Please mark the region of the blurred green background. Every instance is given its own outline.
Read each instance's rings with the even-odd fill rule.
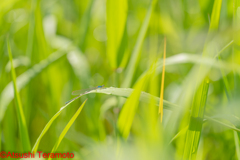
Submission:
[[[1,144],[0,151],[22,152],[29,151],[23,145],[29,143],[21,138],[21,124],[25,127],[31,149],[46,125],[67,101],[73,98],[71,91],[104,85],[108,94],[108,88],[112,87],[113,95],[94,93],[83,96],[67,106],[53,123],[41,140],[38,150],[49,153],[58,139],[62,131],[84,100],[88,99],[82,111],[63,139],[56,152],[73,152],[76,159],[212,159],[240,159],[239,141],[240,113],[239,107],[240,87],[240,0],[200,0],[196,1],[184,0],[180,1],[174,0],[165,1],[161,0],[88,0],[84,1],[76,0],[1,0],[0,5],[0,119]],[[166,36],[166,67],[164,81],[164,102],[163,123],[159,121],[158,106],[150,95],[146,95],[147,101],[140,94],[147,92],[159,99],[162,74],[164,42]],[[17,84],[26,124],[19,120],[19,102],[15,103],[16,97],[12,83],[11,68],[7,45],[8,37],[13,59],[13,63],[17,79]],[[167,101],[179,107],[175,110],[167,110]],[[131,94],[126,93],[124,88],[133,88],[135,92]]]

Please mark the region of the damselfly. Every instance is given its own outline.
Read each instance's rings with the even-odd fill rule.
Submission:
[[[78,98],[83,94],[87,93],[93,90],[100,89],[98,88],[103,88],[104,86],[105,85],[100,85],[102,86],[99,86],[91,88],[78,90],[72,92],[72,95],[80,95],[66,102],[65,104],[67,104]]]

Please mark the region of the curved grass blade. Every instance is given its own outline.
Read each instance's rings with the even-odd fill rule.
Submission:
[[[206,57],[202,57],[201,55],[185,53],[182,53],[166,58],[165,66],[172,65],[184,64],[188,63],[201,64],[203,65],[212,67],[218,69],[222,69],[226,71],[231,71],[236,70],[237,73],[240,74],[240,66],[237,64],[224,62],[222,61],[218,61],[214,59]],[[162,72],[163,61],[161,59],[157,64],[157,72],[160,73]],[[146,75],[146,72],[145,73]]]
[[[171,143],[176,139],[182,135],[186,134],[187,130],[188,130],[188,126],[186,126],[186,127],[182,129],[170,140],[169,145]]]
[[[204,118],[208,120],[219,124],[233,130],[239,132],[240,134],[240,129],[239,129],[234,126],[232,126],[223,122],[220,121],[214,118],[204,115]]]
[[[75,97],[76,99],[81,97],[82,96],[93,93],[99,93],[104,94],[117,96],[125,98],[128,98],[134,90],[135,89],[129,88],[120,88],[110,87],[108,88],[104,88],[100,89],[92,90],[89,92],[82,94],[77,97]],[[146,102],[144,103],[149,103],[151,99],[155,101],[155,105],[158,106],[159,104],[160,98],[152,95],[148,93],[142,91],[140,95],[139,101]],[[210,121],[212,121],[224,126],[228,128],[236,131],[240,133],[240,129],[231,126],[214,118],[204,115],[204,118]],[[180,109],[181,107],[178,105],[165,100],[163,100],[163,108],[165,109],[172,110],[172,111]],[[75,99],[73,101],[69,102],[66,106],[73,102]]]
[[[110,95],[118,96],[126,98],[128,98],[134,90],[135,89],[127,88],[122,88],[108,87],[110,88],[106,88],[95,90],[93,90],[80,96],[80,97],[87,94],[96,93],[100,93]],[[154,96],[148,93],[142,91],[140,96],[139,101],[146,102],[144,103],[149,103],[152,97],[152,99],[154,99],[156,107],[157,106],[159,105],[159,97]],[[236,131],[240,133],[240,129],[239,129],[235,127],[229,126],[229,125],[214,118],[212,118],[208,116],[204,115],[204,118],[210,121],[212,121],[222,125],[228,128]],[[165,100],[163,100],[163,105],[164,109],[173,110],[177,110],[182,107],[178,105]]]
[[[129,98],[132,93],[133,93],[134,89],[130,88],[120,88],[111,87],[107,88],[103,88],[95,90],[93,90],[84,94],[80,96],[86,95],[85,94],[98,93],[106,94],[111,95],[127,98]],[[155,105],[158,106],[159,104],[159,97],[154,96],[148,93],[142,91],[140,95],[139,100],[140,101],[147,103],[149,103],[151,99],[153,100]],[[172,110],[180,108],[175,104],[172,103],[165,100],[163,100],[163,108],[165,109]]]
[[[59,145],[69,129],[72,125],[73,123],[76,119],[80,113],[85,104],[87,100],[87,98],[79,108],[77,111],[66,126],[60,135],[51,152],[52,153],[54,153],[57,149]],[[51,158],[49,158],[49,160],[53,159]]]
[[[74,101],[71,101],[65,105],[61,108],[60,109],[49,121],[44,128],[38,138],[34,145],[33,149],[32,147],[32,152],[35,152],[36,153],[40,142],[42,138],[48,130],[49,129],[51,125],[54,121],[66,107]]]
[[[12,55],[10,46],[9,42],[9,38],[7,41],[7,45],[8,49],[9,57],[11,64],[11,71],[13,83],[14,89],[14,94],[16,105],[17,106],[16,109],[19,127],[20,136],[21,144],[22,148],[23,146],[23,151],[26,152],[30,151],[31,149],[29,137],[28,132],[27,126],[25,118],[24,113],[21,102],[20,95],[19,96],[16,80],[16,74],[14,69]]]

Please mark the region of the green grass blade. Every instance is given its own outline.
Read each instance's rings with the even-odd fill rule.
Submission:
[[[34,31],[35,27],[34,29],[35,26],[34,13],[36,6],[36,0],[31,0],[31,8],[30,19],[29,23],[28,36],[28,40],[26,54],[31,60],[33,47],[34,37]]]
[[[230,85],[228,81],[226,76],[224,75],[226,75],[224,70],[222,69],[220,69],[221,73],[223,79],[225,92],[229,101],[231,101],[232,97],[232,95],[230,89]],[[221,57],[219,55],[218,57],[219,61],[221,61]]]
[[[239,28],[240,26],[239,13],[240,1],[238,0],[233,0],[233,28],[234,32],[233,36],[234,40],[234,44],[232,56],[232,63],[240,64],[240,61],[238,56],[240,53],[240,48],[239,50],[240,42],[240,32]],[[239,95],[238,92],[240,88],[239,81],[240,80],[239,73],[237,75],[237,71],[234,70],[234,98],[238,98]]]
[[[54,121],[61,113],[67,106],[73,102],[74,101],[71,101],[65,105],[51,118],[46,125],[39,136],[35,143],[33,149],[32,147],[32,152],[35,152],[36,154],[39,145],[42,138],[48,130]]]
[[[226,71],[231,71],[235,70],[236,72],[236,73],[240,74],[240,65],[232,63],[229,63],[221,61],[216,61],[216,60],[211,58],[203,57],[200,55],[185,53],[181,53],[167,58],[166,59],[165,65],[168,66],[173,65],[177,65],[190,63],[197,64],[202,64],[202,65],[218,69],[222,69]],[[161,60],[159,60],[157,64],[157,72],[158,74],[162,72],[163,61]]]
[[[85,47],[87,46],[85,46],[87,34],[90,26],[91,18],[91,14],[94,2],[96,1],[94,0],[90,0],[89,5],[82,18],[81,21],[79,28],[80,28],[79,37],[81,37],[79,41],[79,45],[80,49],[84,52],[85,51]]]
[[[11,49],[9,42],[9,39],[7,42],[9,57],[11,64],[11,71],[14,89],[14,94],[16,105],[17,116],[18,120],[19,128],[20,135],[21,145],[25,153],[31,150],[30,142],[28,132],[27,126],[21,101],[20,96],[18,92],[17,84],[16,79],[16,74],[13,65],[13,63]]]
[[[214,4],[211,16],[211,21],[209,29],[209,32],[216,31],[218,28],[219,24],[220,14],[222,2],[222,0],[215,0],[214,3]]]
[[[208,92],[209,82],[205,82],[205,84],[204,82],[198,91],[197,89],[197,94],[195,94],[191,111],[189,126],[187,133],[187,135],[184,152],[183,159],[191,159],[191,158],[195,159],[196,157],[199,142],[202,129],[203,118],[204,116],[204,111],[206,106],[207,96]]]
[[[216,57],[220,56],[220,54],[224,51],[234,43],[233,39],[232,41],[231,41],[225,46],[216,54],[214,58],[218,58]]]
[[[232,126],[224,122],[220,121],[216,119],[205,115],[204,118],[208,120],[219,124],[235,131],[236,131],[240,133],[240,129],[239,129],[234,126]]]
[[[159,78],[156,74],[156,59],[155,61],[151,67],[152,69],[150,70],[152,70],[149,81],[149,91],[151,96],[150,96],[147,107],[143,111],[146,118],[145,119],[146,122],[144,126],[143,127],[145,131],[143,134],[145,135],[144,139],[146,139],[146,141],[155,143],[157,139],[158,140],[161,141],[162,137],[162,131],[157,129],[156,124],[158,124],[158,118],[159,114],[158,114],[157,102],[158,100],[162,101],[160,99],[156,99],[156,97],[151,95],[158,95],[160,86],[159,82]],[[163,108],[166,109],[166,102],[163,98]],[[143,96],[142,95],[147,93],[143,92],[142,92],[140,96],[140,98],[141,100]]]
[[[135,83],[134,90],[126,101],[123,107],[122,108],[117,122],[118,130],[121,136],[125,139],[127,139],[128,135],[129,135],[130,131],[133,121],[135,115],[138,107],[140,95],[141,95],[141,92],[144,88],[147,80],[147,76],[145,76],[141,78],[140,79],[136,84]]]
[[[108,36],[107,45],[107,57],[109,61],[112,68],[116,68],[117,66],[117,62],[118,52],[124,33],[127,18],[128,2],[127,0],[107,0],[107,38]]]
[[[35,65],[31,68],[19,76],[17,77],[16,81],[18,88],[19,91],[23,88],[35,77],[40,73],[47,67],[51,64],[59,59],[65,55],[66,53],[66,52],[61,50],[51,54],[49,57],[39,63]],[[0,97],[0,111],[1,109],[0,116],[0,122],[1,122],[4,116],[7,107],[13,98],[14,97],[14,93],[12,92],[13,88],[13,84],[11,81],[4,89],[1,94]]]
[[[234,135],[234,140],[236,148],[236,153],[238,160],[240,160],[240,154],[239,141],[238,133],[235,131],[233,131]]]
[[[219,121],[210,117],[206,116],[205,117],[206,119],[214,122],[218,122],[217,123],[229,128],[233,130],[234,137],[234,141],[236,149],[236,155],[238,160],[240,159],[240,153],[239,144],[239,140],[238,133],[240,133],[240,129],[236,128],[235,125],[230,122],[231,123],[230,125]],[[225,120],[229,121],[228,119]]]
[[[77,97],[79,98],[82,96],[89,94],[95,93],[99,93],[104,94],[117,96],[127,98],[129,98],[132,93],[134,90],[135,89],[127,88],[122,88],[108,87],[110,88],[106,88],[93,90],[87,93],[83,94]],[[148,93],[142,91],[140,95],[139,100],[140,101],[147,103],[151,102],[151,100],[153,100],[156,107],[157,106],[158,108],[160,98],[152,95]],[[240,133],[240,129],[231,126],[214,118],[204,115],[204,118],[210,121],[212,121],[224,126],[228,128],[236,131]],[[172,110],[177,110],[181,108],[179,105],[169,102],[165,100],[163,100],[163,105],[164,109]],[[72,101],[68,102],[70,103],[74,102]],[[74,101],[76,100],[75,98]]]
[[[143,23],[140,30],[133,52],[128,65],[126,69],[126,77],[123,82],[121,86],[122,87],[130,87],[133,77],[135,70],[136,70],[137,60],[140,54],[140,49],[142,45],[144,38],[148,28],[149,22],[151,17],[152,11],[155,5],[156,1],[154,0],[152,0],[152,1],[149,7]]]
[[[104,94],[117,96],[127,98],[131,97],[130,96],[134,91],[134,89],[130,88],[122,88],[108,87],[110,88],[105,88],[101,89],[93,90],[85,94],[97,93],[101,93]],[[158,106],[159,104],[159,97],[154,96],[148,93],[142,91],[138,100],[146,103],[150,103],[148,102],[153,101],[154,105]],[[163,100],[163,105],[164,109],[172,110],[177,109],[178,106],[177,105],[172,103],[165,100]]]
[[[72,125],[73,123],[76,119],[82,110],[82,109],[84,106],[87,100],[87,98],[79,108],[77,111],[68,123],[60,135],[51,152],[52,153],[54,153],[57,149],[59,145],[69,129]],[[53,159],[51,158],[49,158],[49,160]]]
[[[51,53],[50,50],[49,44],[47,43],[46,38],[44,33],[43,24],[43,20],[41,6],[41,1],[36,1],[35,14],[34,12],[35,16],[34,14],[35,19],[36,39],[36,43],[39,45],[38,52],[42,54],[40,54],[40,59],[42,59],[46,57]]]
[[[231,102],[231,99],[233,99],[233,97],[231,93],[230,88],[229,82],[226,76],[225,77],[225,73],[224,70],[220,69],[223,79],[225,92],[229,102]],[[234,136],[234,140],[236,148],[236,153],[238,160],[240,159],[240,153],[239,144],[239,140],[238,133],[235,131],[233,131]],[[221,62],[221,57],[219,54],[218,58]],[[235,127],[234,125],[231,126]]]
[[[186,134],[187,130],[188,132],[188,127],[190,126],[187,126],[181,130],[170,140],[169,145],[171,143],[179,137],[185,134]]]
[[[189,125],[189,128],[186,137],[185,146],[183,155],[183,159],[196,159],[197,152],[202,128],[202,122],[204,115],[204,111],[205,109],[208,90],[209,82],[207,75],[211,67],[200,64],[197,74],[194,75],[198,77],[195,83],[196,83],[195,87],[192,87],[195,89],[191,110]],[[211,20],[208,34],[205,43],[202,55],[202,57],[212,57],[211,53],[214,46],[210,43],[211,34],[217,31],[219,23],[222,0],[215,0],[211,16]],[[186,105],[190,102],[184,101],[182,105]],[[187,99],[191,97],[191,95],[188,95]]]

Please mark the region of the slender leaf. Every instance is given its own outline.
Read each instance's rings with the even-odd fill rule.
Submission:
[[[95,2],[94,0],[90,0],[89,5],[82,18],[81,21],[79,28],[80,28],[79,36],[77,36],[82,38],[79,41],[79,46],[83,52],[84,50],[85,52],[85,47],[86,39],[90,24],[91,20],[91,13],[93,6],[94,2]]]
[[[55,152],[60,144],[62,140],[71,126],[72,126],[73,123],[76,119],[82,110],[82,109],[84,106],[87,100],[87,98],[79,108],[77,111],[68,123],[60,135],[51,152],[51,153],[55,153]],[[51,158],[49,158],[49,160],[53,159]]]
[[[151,17],[152,11],[155,5],[156,1],[154,0],[152,0],[152,1],[149,7],[143,23],[140,30],[133,52],[126,70],[126,77],[123,82],[121,86],[122,87],[130,87],[135,70],[136,70],[137,60],[140,55],[140,49],[142,45],[145,35],[146,34],[149,23]]]
[[[192,107],[191,110],[192,111],[190,117],[189,127],[188,128],[186,140],[184,152],[183,159],[195,159],[196,157],[199,142],[201,133],[203,120],[205,108],[206,106],[207,96],[208,92],[209,82],[205,82],[207,83],[203,83],[199,90],[197,90],[197,94],[195,94]]]
[[[126,98],[130,97],[130,96],[134,91],[134,89],[128,88],[122,88],[108,87],[110,88],[106,88],[94,90],[91,91],[84,94],[99,93],[111,95],[118,96]],[[140,95],[139,100],[140,101],[147,103],[149,103],[151,99],[155,102],[153,103],[158,106],[159,104],[159,97],[154,96],[148,93],[142,91]],[[165,100],[163,100],[163,105],[164,109],[172,110],[177,109],[177,105],[172,103]],[[81,96],[83,96],[82,94]]]
[[[236,148],[236,153],[238,160],[240,160],[240,154],[239,141],[238,133],[235,131],[233,131],[234,135],[234,140]]]
[[[123,37],[126,23],[127,17],[128,5],[128,1],[126,0],[107,0],[107,35],[108,39],[107,44],[107,56],[112,68],[116,68],[117,66],[118,51],[120,47],[121,42]]]
[[[140,99],[141,92],[144,88],[146,84],[147,78],[147,76],[143,76],[136,84],[135,83],[134,90],[127,100],[122,108],[118,119],[117,126],[118,126],[118,130],[120,134],[123,138],[127,139],[128,135],[129,135],[130,131],[133,121],[134,117],[136,113],[139,102],[139,97]]]
[[[211,16],[211,21],[209,29],[209,32],[216,31],[218,28],[219,24],[220,14],[222,2],[222,0],[215,0],[214,3],[214,4]]]
[[[160,98],[159,109],[159,113],[161,114],[160,118],[161,116],[161,121],[162,123],[163,115],[163,100],[164,86],[164,82],[165,70],[165,66],[166,52],[166,37],[164,37],[164,49],[163,60],[162,75],[161,87]]]
[[[118,96],[126,98],[130,97],[130,96],[134,90],[135,89],[127,88],[122,88],[108,87],[110,88],[96,89],[86,93],[82,94],[74,99],[75,100],[70,101],[66,106],[74,101],[78,98],[88,94],[97,93],[105,94],[110,95]],[[139,100],[140,101],[147,103],[151,102],[151,100],[152,98],[155,102],[155,106],[158,106],[160,98],[152,95],[148,93],[142,91],[140,95]],[[236,131],[240,133],[240,129],[231,126],[214,118],[204,115],[204,118],[210,121],[212,121],[222,125],[228,128]],[[176,110],[175,111],[181,108],[179,105],[169,102],[165,100],[163,100],[163,103],[164,109],[172,110],[172,111]]]
[[[24,152],[27,152],[31,150],[30,142],[28,132],[27,126],[21,101],[20,96],[18,92],[17,84],[16,79],[16,74],[14,69],[12,56],[11,49],[9,42],[9,39],[7,43],[8,49],[9,57],[11,64],[11,71],[13,83],[14,89],[14,95],[16,104],[17,116],[18,120],[21,144],[21,145],[23,148]]]
[[[218,120],[215,118],[210,117],[205,115],[204,118],[208,120],[219,124],[235,131],[236,131],[240,133],[240,129],[239,129],[234,126],[232,126],[224,122],[222,122]]]
[[[42,138],[48,130],[54,121],[61,113],[67,106],[73,102],[74,101],[72,101],[68,103],[61,108],[48,122],[42,131],[35,143],[32,149],[33,150],[31,151],[36,153],[38,149],[38,147]]]

